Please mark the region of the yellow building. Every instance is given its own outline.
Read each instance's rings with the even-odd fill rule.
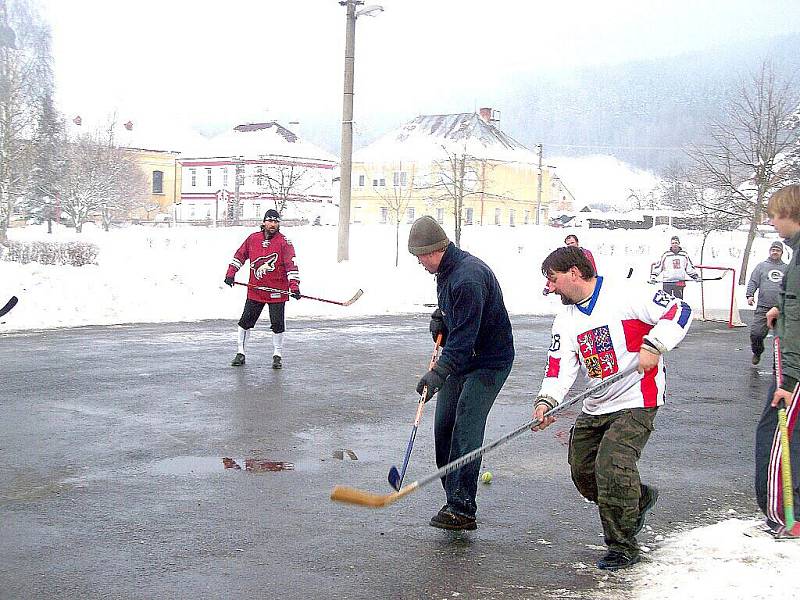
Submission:
[[[355,153],[353,157],[352,204],[351,212],[353,223],[410,223],[420,216],[427,214],[452,227],[459,207],[462,225],[525,225],[537,223],[537,208],[540,223],[547,224],[554,186],[553,173],[548,167],[542,167],[539,181],[541,157],[501,131],[497,126],[496,112],[484,107],[479,113],[420,116]]]
[[[153,221],[159,215],[166,215],[173,216],[176,199],[179,199],[181,182],[180,167],[177,160],[179,153],[174,151],[158,150],[149,150],[125,147],[124,151],[140,168],[147,179],[150,197],[143,209],[133,216]]]

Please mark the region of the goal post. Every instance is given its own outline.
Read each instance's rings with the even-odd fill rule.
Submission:
[[[695,265],[700,274],[699,288],[700,312],[695,315],[695,319],[706,321],[725,322],[729,328],[746,326],[740,315],[736,299],[736,272],[735,268],[707,265]]]

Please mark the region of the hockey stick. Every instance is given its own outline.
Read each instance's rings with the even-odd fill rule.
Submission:
[[[786,406],[785,402],[781,400],[778,410],[778,420],[780,435],[781,459],[781,476],[785,529],[792,535],[796,535],[794,515],[793,498],[792,475]],[[776,334],[773,347],[775,366],[775,377],[776,389],[780,389],[783,382],[782,373],[782,362],[780,346],[780,338]],[[796,384],[792,401],[796,401],[799,389]]]
[[[724,276],[724,274],[716,277],[703,278],[693,279],[683,279],[681,280],[669,281],[649,280],[648,283],[652,284],[656,284],[671,283],[671,284],[683,282],[699,282],[716,281],[721,280]]]
[[[427,384],[423,389],[419,400],[410,438],[408,443],[401,470],[399,472],[396,466],[391,466],[388,475],[388,483],[396,490],[400,490],[409,462],[418,428],[422,415],[428,390]],[[442,334],[439,333],[435,342],[435,346],[429,364],[429,370],[434,368],[438,352],[442,342]]]
[[[331,493],[331,500],[344,503],[374,508],[381,508],[389,505],[418,489],[452,472],[477,459],[540,423],[539,419],[533,419],[503,436],[460,457],[420,480],[414,481],[395,492],[383,495],[369,492],[346,486],[336,486]],[[581,393],[565,401],[545,413],[544,418],[552,416],[617,382],[635,371],[637,367],[633,367],[627,370],[619,372],[607,378],[596,386]]]
[[[18,298],[16,296],[12,296],[2,308],[0,308],[0,317],[4,316],[11,310],[15,307],[18,302]]]
[[[363,294],[363,290],[359,289],[354,295],[353,297],[346,301],[342,302],[301,294],[299,297],[342,306],[349,306],[358,300]],[[244,286],[249,288],[283,294],[288,296],[292,294],[290,291],[274,288],[262,286],[257,286],[246,283],[234,281],[234,284]]]

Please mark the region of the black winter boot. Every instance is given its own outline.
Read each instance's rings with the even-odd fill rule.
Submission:
[[[272,368],[277,370],[282,368],[282,361],[281,356],[275,355],[273,357]]]
[[[476,521],[474,517],[469,517],[453,513],[445,505],[430,521],[430,525],[437,528],[451,530],[475,530],[477,527]]]
[[[639,562],[641,556],[637,553],[630,556],[624,553],[612,550],[611,550],[597,562],[597,567],[600,569],[613,571],[631,566]]]
[[[245,364],[245,355],[241,353],[237,353],[235,357],[231,363],[231,366],[240,366]]]

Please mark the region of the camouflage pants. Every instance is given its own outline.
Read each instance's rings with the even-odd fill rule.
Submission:
[[[639,552],[635,536],[636,523],[639,516],[642,487],[636,463],[653,429],[657,408],[633,408],[596,416],[581,413],[577,419],[571,433],[569,448],[569,461],[573,482],[580,493],[588,500],[597,503],[603,528],[605,543],[611,549],[631,555]]]

